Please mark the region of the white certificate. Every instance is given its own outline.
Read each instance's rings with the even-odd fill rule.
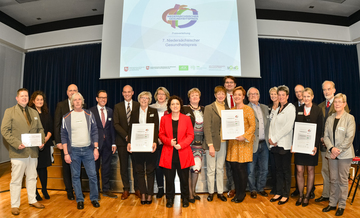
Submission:
[[[150,124],[132,124],[131,141],[131,151],[134,152],[151,152],[154,141],[153,139],[154,135],[154,124],[152,123]]]
[[[237,109],[235,110],[222,110],[221,113],[221,120],[222,136],[223,140],[230,140],[242,135],[245,133],[244,128],[244,119],[243,110],[241,109]]]
[[[42,140],[41,133],[30,133],[26,134],[21,134],[21,138],[22,144],[26,145],[24,146],[27,147],[32,147],[41,146],[42,144]]]
[[[314,152],[312,152],[315,146],[317,124],[312,123],[296,122],[295,123],[294,132],[293,143],[292,152],[307,154],[311,154]]]

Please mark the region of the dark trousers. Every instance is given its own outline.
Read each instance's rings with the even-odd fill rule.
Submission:
[[[127,147],[125,146],[117,146],[119,159],[120,163],[120,173],[124,188],[123,186],[123,190],[126,191],[130,191],[130,182],[131,176],[129,172],[129,166],[130,166],[129,162],[129,158],[131,158],[132,164],[133,167],[132,167],[134,182],[134,190],[139,190],[138,185],[138,183],[136,173],[134,168],[135,164],[134,160],[131,156],[131,154],[127,151]]]
[[[271,177],[270,183],[272,188],[272,191],[277,192],[275,191],[276,189],[276,183],[277,185],[276,180],[277,182],[276,173],[276,167],[274,154],[273,152],[269,152],[269,170]]]
[[[172,163],[172,168],[170,169],[163,168],[164,173],[166,181],[166,198],[169,199],[174,199],[175,193],[175,186],[174,182],[176,173],[177,172],[180,179],[181,194],[183,199],[189,199],[189,168],[187,168],[181,169],[180,162],[176,162],[178,163]]]
[[[156,180],[158,188],[161,187],[163,188],[164,186],[164,175],[163,168],[159,166],[160,159],[162,151],[163,146],[162,144],[158,146],[156,152],[157,159],[156,160]]]
[[[141,194],[144,194],[153,195],[154,189],[155,174],[156,162],[156,153],[144,152],[135,152],[131,155],[134,159],[135,163],[135,169],[137,177],[138,185]],[[146,178],[145,180],[145,176],[146,174]]]
[[[286,153],[284,154],[274,153],[275,162],[276,166],[276,178],[277,176],[276,183],[276,194],[285,197],[289,197],[290,190],[291,186],[291,160],[292,154],[290,151],[286,151]]]
[[[38,176],[39,177],[42,188],[42,191],[43,193],[47,191],[47,180],[48,174],[47,167],[43,167],[45,168],[37,168]]]
[[[247,163],[229,162],[230,163],[233,174],[233,177],[235,185],[235,189],[236,193],[235,198],[240,200],[246,197],[246,190],[248,178],[247,167]]]
[[[99,149],[99,157],[97,161],[95,162],[96,164],[96,171],[98,183],[98,189],[100,193],[100,181],[99,174],[100,164],[101,166],[101,171],[102,187],[102,191],[105,192],[110,190],[110,177],[111,169],[112,149],[111,145],[107,145],[105,141],[104,142],[101,149]]]
[[[62,166],[63,176],[63,180],[65,185],[65,189],[67,193],[72,193],[73,191],[72,181],[72,177],[71,173],[70,164],[68,164],[65,162],[64,155],[64,151],[62,150],[61,149]],[[81,177],[80,175],[80,179],[81,181]]]

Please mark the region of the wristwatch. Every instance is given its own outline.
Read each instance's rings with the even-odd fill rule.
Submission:
[[[94,149],[98,149],[99,151],[99,147],[97,146],[98,147],[94,147]]]

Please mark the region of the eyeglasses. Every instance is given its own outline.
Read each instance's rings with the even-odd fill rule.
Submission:
[[[256,96],[260,94],[257,93],[249,93],[250,96]]]
[[[147,97],[140,97],[140,99],[145,100],[150,99]]]

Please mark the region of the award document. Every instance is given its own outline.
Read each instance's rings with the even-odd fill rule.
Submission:
[[[132,124],[131,141],[131,151],[134,152],[151,152],[154,140],[153,138],[154,136],[154,125],[153,123],[149,124],[145,123],[147,124]]]
[[[242,109],[236,110],[222,110],[221,113],[221,120],[222,136],[223,140],[228,140],[235,139],[235,138],[244,134],[244,120],[243,111]]]
[[[316,132],[317,124],[312,123],[296,122],[295,122],[292,153],[293,152],[307,154],[313,154],[312,150],[313,150],[315,146]]]
[[[29,133],[25,134],[21,134],[21,138],[22,144],[26,145],[24,146],[27,147],[32,147],[41,146],[42,144],[42,140],[41,133]]]

